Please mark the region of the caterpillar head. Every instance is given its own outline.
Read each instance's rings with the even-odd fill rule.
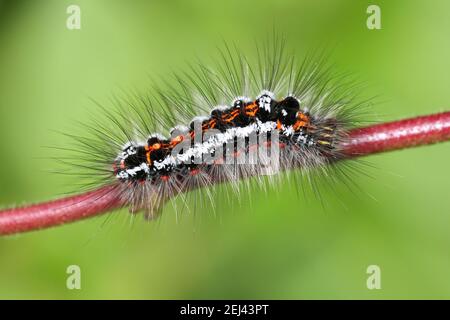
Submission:
[[[148,171],[148,167],[146,161],[145,148],[143,145],[139,145],[133,142],[128,142],[123,148],[120,154],[118,155],[113,164],[114,173],[119,180],[127,180],[131,179],[136,180],[144,180]]]

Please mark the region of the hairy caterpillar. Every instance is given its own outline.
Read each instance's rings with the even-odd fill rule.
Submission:
[[[150,93],[118,100],[118,107],[112,110],[101,107],[109,120],[107,123],[94,120],[92,125],[87,125],[91,134],[83,137],[73,136],[79,148],[73,165],[88,170],[88,178],[97,177],[94,186],[106,184],[114,186],[122,201],[133,212],[144,210],[145,216],[151,218],[157,216],[166,201],[189,190],[208,187],[217,182],[229,182],[236,190],[237,182],[245,178],[276,174],[279,170],[298,169],[307,174],[315,168],[324,175],[330,175],[335,162],[343,158],[341,145],[345,142],[348,130],[355,125],[357,110],[368,102],[358,100],[354,84],[343,77],[334,76],[327,66],[324,55],[317,56],[311,55],[299,62],[293,54],[288,54],[283,41],[275,40],[272,45],[259,49],[254,60],[227,46],[220,53],[220,58],[213,68],[199,62],[187,72],[176,74],[170,79],[164,79],[166,86],[155,86]]]

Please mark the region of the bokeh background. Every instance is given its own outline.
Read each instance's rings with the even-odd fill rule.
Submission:
[[[208,208],[177,218],[170,206],[158,222],[149,224],[139,217],[132,221],[125,211],[53,229],[0,239],[0,298],[57,298],[61,299],[94,298],[180,299],[255,298],[279,299],[328,298],[450,298],[450,220],[449,143],[375,156],[366,159],[372,166],[365,169],[370,177],[358,174],[354,178],[360,189],[358,193],[337,185],[334,196],[324,190],[325,206],[313,197],[299,196],[291,183],[284,183],[266,194],[255,189],[241,205],[220,200],[216,215]],[[56,151],[45,146],[70,145],[70,140],[57,132],[70,132],[76,121],[89,122],[94,106],[89,97],[106,103],[117,93],[136,88],[143,90],[150,85],[149,78],[163,77],[196,58],[214,55],[223,40],[246,44],[246,48],[266,37],[273,27],[288,37],[290,47],[302,53],[324,43],[333,45],[332,59],[340,69],[348,71],[367,84],[366,94],[379,96],[372,110],[374,121],[391,120],[450,109],[450,2],[445,0],[385,1],[343,0],[300,1],[296,0],[160,1],[62,0],[18,1],[0,1],[0,206],[7,206],[51,199],[72,189],[73,178],[53,173]],[[82,274],[82,290],[66,289],[66,268],[73,264],[80,265]],[[366,9],[370,3],[380,5],[382,15],[382,30],[368,30]],[[66,9],[71,3],[81,6],[81,30],[68,30]],[[368,290],[366,268],[373,264],[381,267],[382,290]]]

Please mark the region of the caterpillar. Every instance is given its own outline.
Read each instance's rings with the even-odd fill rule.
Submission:
[[[225,45],[213,68],[201,62],[190,66],[190,70],[163,80],[164,86],[153,86],[150,92],[116,100],[116,108],[112,109],[100,106],[109,121],[105,123],[97,120],[87,125],[89,136],[71,136],[78,147],[76,160],[70,164],[88,171],[87,178],[97,177],[94,187],[105,184],[113,185],[125,205],[132,213],[143,211],[147,218],[155,218],[160,214],[165,202],[188,191],[199,188],[211,188],[212,184],[219,182],[229,183],[235,190],[239,181],[253,177],[269,176],[292,169],[309,174],[313,169],[330,176],[332,167],[343,157],[341,145],[347,140],[347,131],[357,123],[358,112],[367,102],[358,98],[354,83],[343,76],[335,76],[327,64],[325,55],[309,55],[299,62],[295,54],[286,52],[285,41],[274,40],[271,45],[256,48],[256,58],[251,58],[241,53],[238,48]]]

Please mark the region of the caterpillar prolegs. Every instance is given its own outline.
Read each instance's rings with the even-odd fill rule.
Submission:
[[[309,56],[299,63],[294,55],[287,53],[283,42],[275,41],[273,45],[258,51],[254,60],[227,46],[220,54],[220,58],[212,68],[201,62],[182,74],[176,74],[169,79],[164,79],[165,85],[154,86],[149,93],[118,100],[118,107],[112,111],[102,107],[109,119],[108,123],[94,121],[94,125],[88,125],[90,136],[76,138],[82,154],[94,156],[78,166],[90,170],[89,177],[95,174],[102,184],[113,184],[131,212],[144,211],[146,216],[150,218],[157,216],[166,201],[193,189],[211,188],[214,183],[225,182],[235,187],[243,179],[273,174],[292,169],[308,172],[314,169],[326,171],[342,158],[341,144],[345,141],[348,129],[355,124],[355,109],[365,104],[358,101],[354,85],[343,77],[333,76],[323,56],[316,58]],[[168,136],[157,133],[165,130]]]

